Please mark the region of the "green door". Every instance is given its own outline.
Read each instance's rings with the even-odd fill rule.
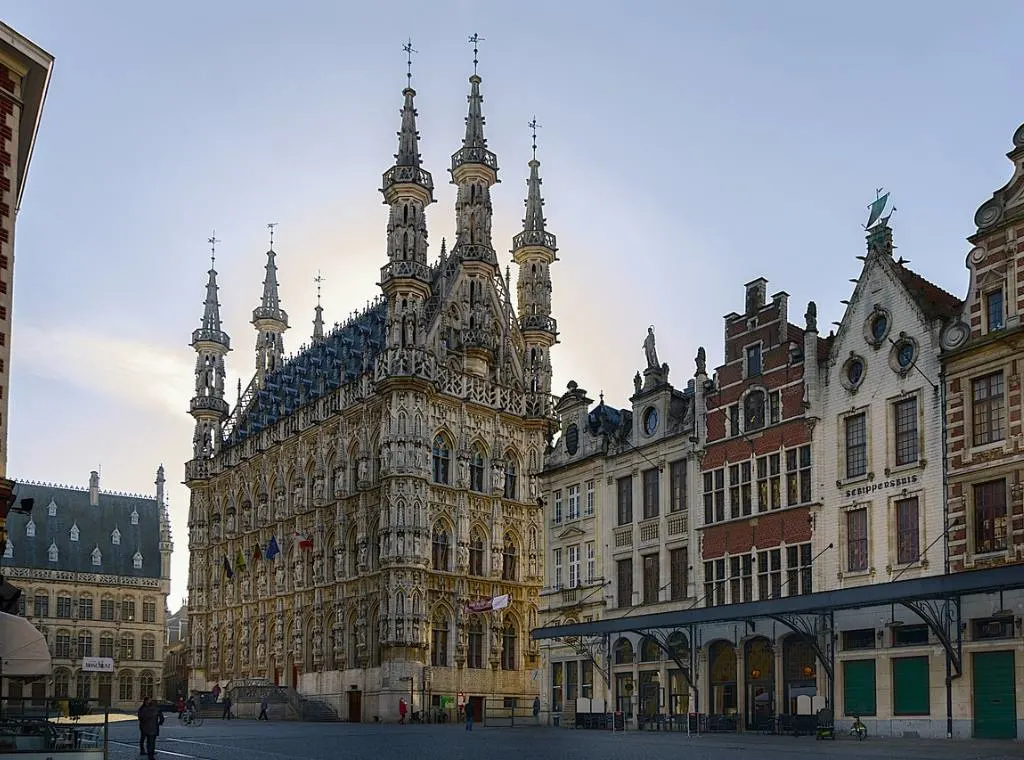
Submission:
[[[1016,715],[1014,677],[1014,653],[1010,651],[973,653],[973,688],[974,738],[988,738],[1009,739],[1016,738]]]

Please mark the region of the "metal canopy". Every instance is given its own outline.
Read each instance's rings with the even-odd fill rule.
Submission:
[[[678,628],[694,625],[764,618],[772,618],[827,614],[836,611],[887,605],[954,599],[971,594],[995,593],[1001,590],[1024,588],[1024,563],[936,576],[882,583],[746,603],[709,607],[694,607],[666,612],[604,619],[592,622],[544,627],[531,632],[532,638],[537,640],[576,636],[593,636],[639,630]]]

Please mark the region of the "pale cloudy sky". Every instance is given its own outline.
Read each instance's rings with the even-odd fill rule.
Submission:
[[[210,230],[217,229],[222,310],[232,339],[229,386],[252,376],[254,332],[248,321],[261,291],[267,222],[276,221],[282,300],[292,319],[285,346],[292,350],[310,334],[316,270],[323,271],[325,316],[333,323],[372,298],[384,253],[386,210],[377,189],[395,150],[405,66],[400,44],[412,35],[424,162],[440,188],[429,216],[433,257],[453,226],[454,196],[445,169],[461,138],[472,55],[465,38],[479,31],[487,137],[500,162],[502,183],[494,189],[494,244],[504,258],[522,217],[530,118],[537,114],[548,226],[558,235],[560,260],[553,269],[554,307],[563,342],[556,349],[556,391],[570,379],[625,405],[648,323],[656,326],[659,351],[681,386],[691,374],[697,345],[705,344],[712,366],[722,359],[722,315],[742,307],[742,284],[760,275],[791,295],[791,318],[800,323],[807,300],[816,299],[823,326],[838,318],[859,266],[867,204],[882,185],[894,193],[896,243],[913,268],[960,296],[966,287],[965,259],[974,211],[1009,176],[1010,135],[1024,119],[1019,72],[1024,6],[1017,2],[701,2],[464,1],[401,2],[92,2],[8,0],[3,19],[56,56],[56,65],[18,227],[10,447],[12,476],[85,485],[89,470],[102,465],[104,488],[152,493],[156,465],[167,465],[176,542],[172,608],[185,593],[187,489],[178,484],[191,449],[192,332],[201,315]]]

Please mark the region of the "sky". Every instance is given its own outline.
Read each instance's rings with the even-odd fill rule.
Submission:
[[[763,275],[770,293],[789,292],[791,321],[801,325],[807,301],[816,300],[822,328],[839,319],[860,267],[868,205],[880,186],[893,193],[895,244],[913,269],[962,298],[967,286],[966,258],[975,210],[1010,177],[1011,135],[1024,119],[1019,77],[1024,5],[1016,2],[694,2],[520,1],[266,2],[262,0],[164,3],[7,0],[1,18],[57,58],[17,226],[9,448],[11,477],[86,486],[90,469],[102,468],[102,488],[152,494],[156,466],[166,464],[175,543],[170,607],[175,610],[186,593],[188,490],[180,483],[191,449],[194,354],[187,343],[201,316],[211,231],[216,230],[222,316],[232,340],[228,388],[252,378],[256,333],[249,321],[261,294],[269,222],[275,222],[282,305],[290,314],[286,351],[309,339],[319,270],[327,323],[341,321],[377,294],[388,213],[377,188],[393,160],[406,67],[402,43],[412,37],[422,159],[435,178],[437,203],[428,210],[432,259],[454,228],[454,190],[445,171],[462,138],[472,54],[467,36],[478,32],[487,139],[500,164],[492,239],[503,263],[523,217],[531,118],[536,115],[546,217],[560,247],[551,278],[561,343],[553,350],[556,394],[572,379],[607,402],[627,407],[648,324],[655,327],[659,354],[679,387],[692,375],[697,347],[706,346],[709,367],[722,362],[723,315],[743,308],[743,284]]]

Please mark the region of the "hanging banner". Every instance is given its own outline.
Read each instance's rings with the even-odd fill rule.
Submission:
[[[510,598],[508,593],[488,599],[468,602],[465,608],[467,613],[482,613],[504,609],[509,606]]]

